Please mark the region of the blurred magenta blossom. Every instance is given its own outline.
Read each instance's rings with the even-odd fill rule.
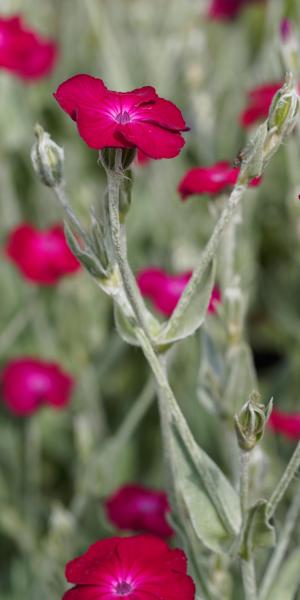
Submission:
[[[243,8],[247,5],[265,1],[263,0],[212,0],[209,9],[209,17],[213,19],[220,20],[231,20],[237,17],[242,8]]]
[[[122,530],[128,530],[151,533],[159,536],[163,538],[168,538],[174,533],[166,519],[166,514],[170,509],[167,497],[166,492],[154,490],[137,484],[128,484],[117,490],[111,497],[106,500],[105,504],[108,518],[115,526]]]
[[[272,430],[285,436],[288,438],[296,440],[300,440],[300,413],[292,412],[294,413],[288,413],[273,409],[268,423]]]
[[[187,574],[187,563],[184,551],[177,549],[169,549],[166,543],[159,538],[149,535],[123,538],[117,537],[103,539],[95,543],[82,555],[69,562],[66,567],[66,579],[76,586],[64,594],[63,600],[122,600],[126,598],[134,600],[156,600],[160,599],[169,600],[194,600],[195,594],[195,587],[191,578]]]
[[[6,254],[15,264],[26,279],[37,284],[47,286],[57,284],[60,279],[65,276],[73,273],[80,269],[80,263],[71,252],[65,239],[63,228],[59,225],[54,226],[47,230],[40,231],[29,224],[22,224],[15,228],[9,235],[6,246]]]
[[[185,142],[181,132],[188,130],[180,110],[172,103],[159,97],[153,87],[149,86],[136,89],[130,92],[115,92],[108,89],[104,84],[102,80],[86,74],[79,74],[63,82],[58,88],[54,96],[61,107],[77,124],[79,134],[90,147],[98,149],[108,148],[138,148],[149,157],[156,159],[165,158],[172,158],[178,155]]]
[[[57,44],[51,40],[46,40],[33,30],[27,28],[23,21],[21,16],[17,15],[10,18],[0,17],[0,67],[25,80],[36,80],[49,74],[53,69],[57,56],[58,51]]]
[[[6,365],[2,373],[1,380],[2,393],[3,401],[9,410],[16,415],[21,416],[30,415],[35,412],[41,407],[48,404],[57,409],[62,409],[69,403],[74,382],[73,378],[56,364],[29,357],[25,357],[12,360]]]
[[[160,268],[150,267],[139,272],[137,276],[137,282],[143,296],[149,298],[159,312],[166,316],[170,316],[174,310],[186,286],[192,275],[192,271],[181,273],[176,275],[170,274]],[[221,301],[221,295],[218,287],[214,287],[208,309],[208,313],[214,313],[216,309],[216,305]]]
[[[192,195],[200,195],[204,194],[215,195],[227,190],[230,187],[234,186],[237,182],[240,171],[240,169],[232,167],[230,163],[223,161],[215,164],[209,167],[196,167],[189,170],[181,180],[178,186],[178,191],[183,200]],[[250,184],[252,186],[256,186],[260,184],[261,180],[260,178],[254,178]]]
[[[240,122],[242,126],[246,128],[259,121],[267,118],[273,97],[282,86],[282,82],[273,82],[271,83],[264,84],[254,88],[248,92],[248,102],[246,107],[240,115]]]

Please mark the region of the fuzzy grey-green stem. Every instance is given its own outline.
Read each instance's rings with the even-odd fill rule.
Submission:
[[[68,198],[66,193],[64,183],[54,186],[53,189],[59,204],[63,210],[68,220],[73,226],[77,232],[86,243],[88,245],[90,244],[90,240],[86,232],[70,206]]]
[[[277,507],[284,495],[290,484],[294,478],[300,466],[300,442],[299,442],[282,476],[270,498],[268,502],[267,511],[267,517],[268,519],[272,518],[275,512]]]
[[[119,206],[119,201],[122,173],[120,172],[121,164],[121,150],[116,150],[115,171],[107,170],[108,192],[108,202],[110,223],[112,239],[114,250],[115,258],[118,265],[126,295],[130,303],[137,321],[140,326],[145,331],[146,335],[150,338],[148,327],[145,316],[145,306],[141,294],[140,294],[134,277],[129,265],[127,257],[127,249],[125,225],[120,223]]]
[[[259,600],[265,600],[267,597],[275,578],[278,573],[278,570],[281,565],[289,545],[290,539],[300,512],[300,484],[298,484],[298,488],[287,513],[286,518],[274,551],[266,570],[260,587]]]
[[[255,568],[253,559],[248,560],[242,560],[241,568],[242,572],[243,583],[245,595],[245,600],[257,600],[256,578],[255,573]]]
[[[242,516],[243,517],[242,530],[243,531],[249,505],[249,469],[250,453],[241,449],[240,483],[240,497]],[[245,600],[257,600],[256,578],[254,561],[252,556],[247,560],[241,559],[241,567],[244,591],[245,593]]]

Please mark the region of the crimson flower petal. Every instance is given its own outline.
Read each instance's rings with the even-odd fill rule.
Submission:
[[[173,103],[162,98],[158,98],[154,105],[143,106],[139,108],[138,115],[140,120],[155,124],[167,129],[174,131],[186,131],[189,129],[186,125],[181,112]]]
[[[94,148],[99,150],[106,147],[128,148],[133,146],[133,144],[127,142],[124,138],[118,134],[120,126],[111,116],[92,108],[86,108],[82,110],[77,111],[77,123],[79,134],[89,147]]]
[[[123,138],[130,144],[139,148],[148,156],[154,159],[169,158],[173,158],[177,156],[185,143],[184,138],[178,133],[171,132],[152,123],[145,123],[133,122],[126,124],[121,124],[119,131]]]
[[[84,554],[74,559],[67,564],[65,573],[68,581],[71,583],[86,585],[84,584],[94,585],[103,582],[102,571],[98,574],[99,567],[101,567],[101,563],[114,559],[117,546],[120,538],[116,537],[105,539],[92,544]]]
[[[54,95],[54,96],[58,103],[64,111],[68,113],[71,118],[76,121],[78,108],[93,108],[98,105],[106,89],[107,89],[102,80],[86,74],[78,74],[61,83]]]

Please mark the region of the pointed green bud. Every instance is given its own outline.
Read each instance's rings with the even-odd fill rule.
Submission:
[[[247,452],[251,451],[262,438],[264,434],[265,426],[272,410],[273,403],[271,399],[267,406],[260,403],[260,395],[256,392],[252,392],[248,401],[243,407],[238,415],[236,415],[234,419],[236,432],[239,445],[241,449]]]
[[[61,184],[63,179],[63,173],[64,153],[63,149],[59,146],[51,139],[49,134],[43,130],[41,126],[37,124],[34,131],[36,137],[36,141],[32,148],[31,155],[32,164],[35,171],[42,183],[49,187],[55,187]]]
[[[275,94],[270,109],[267,125],[270,132],[273,131],[282,136],[287,136],[295,126],[299,109],[299,97],[295,87],[293,75],[289,72],[286,77],[286,81],[282,88]]]

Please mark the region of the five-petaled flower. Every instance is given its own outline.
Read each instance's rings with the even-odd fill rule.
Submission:
[[[28,280],[37,284],[47,286],[54,285],[64,276],[76,272],[80,267],[80,263],[71,252],[65,239],[63,228],[58,225],[46,230],[42,231],[35,229],[31,224],[22,224],[12,231],[8,238],[6,246],[6,253],[10,259],[14,262],[24,277]]]
[[[283,412],[274,408],[269,418],[268,424],[272,430],[281,434],[285,436],[290,439],[296,440],[300,440],[300,413],[295,412],[289,413]]]
[[[242,9],[247,5],[251,4],[256,3],[263,0],[212,0],[209,9],[209,17],[216,20],[232,20],[236,18],[239,14]]]
[[[0,19],[0,68],[4,69],[25,80],[35,80],[45,76],[50,73],[54,66],[57,55],[57,46],[55,42],[51,40],[46,40],[37,33],[27,28],[24,24],[20,16],[15,16],[6,18],[2,16]]]
[[[194,167],[187,172],[178,185],[178,191],[182,199],[183,200],[192,195],[200,195],[204,194],[215,195],[227,190],[227,188],[234,186],[237,182],[239,176],[240,170],[239,168],[234,168],[227,162],[220,162],[208,167]],[[252,186],[260,185],[260,178],[254,178],[250,184]]]
[[[61,107],[76,122],[79,133],[88,146],[99,150],[105,148],[137,148],[149,157],[156,159],[165,158],[171,158],[177,156],[185,143],[181,133],[188,130],[180,110],[172,103],[159,97],[154,88],[149,86],[136,89],[129,92],[117,92],[109,90],[104,84],[102,80],[86,74],[79,74],[63,82],[58,88],[54,96]]]
[[[149,535],[124,538],[115,537],[99,541],[90,546],[86,553],[68,563],[66,567],[66,577],[69,582],[76,585],[64,594],[63,600],[180,600],[194,600],[195,592],[195,587],[191,577],[187,575],[187,563],[184,551],[177,549],[169,549],[166,543],[159,538]]]
[[[35,412],[43,405],[50,405],[57,409],[62,409],[69,403],[74,382],[73,378],[56,364],[29,357],[25,357],[12,360],[6,364],[2,372],[1,378],[2,396],[4,402],[9,410],[16,415],[21,416],[29,415]]]
[[[166,316],[170,316],[174,310],[193,272],[184,272],[176,275],[170,274],[160,268],[152,267],[140,271],[137,276],[137,282],[143,296],[150,299],[157,311]],[[208,310],[209,313],[214,313],[217,305],[221,300],[219,288],[215,287],[213,290]]]
[[[267,118],[272,101],[273,98],[276,93],[282,86],[282,82],[271,82],[273,83],[264,84],[250,90],[248,94],[248,102],[246,108],[242,112],[240,116],[240,122],[242,126],[246,128],[259,121]]]
[[[171,536],[173,531],[166,519],[166,514],[170,509],[167,497],[165,492],[155,490],[136,484],[128,484],[117,490],[105,503],[106,510],[109,520],[121,530],[127,530],[151,533],[159,536],[163,538],[167,538]]]

